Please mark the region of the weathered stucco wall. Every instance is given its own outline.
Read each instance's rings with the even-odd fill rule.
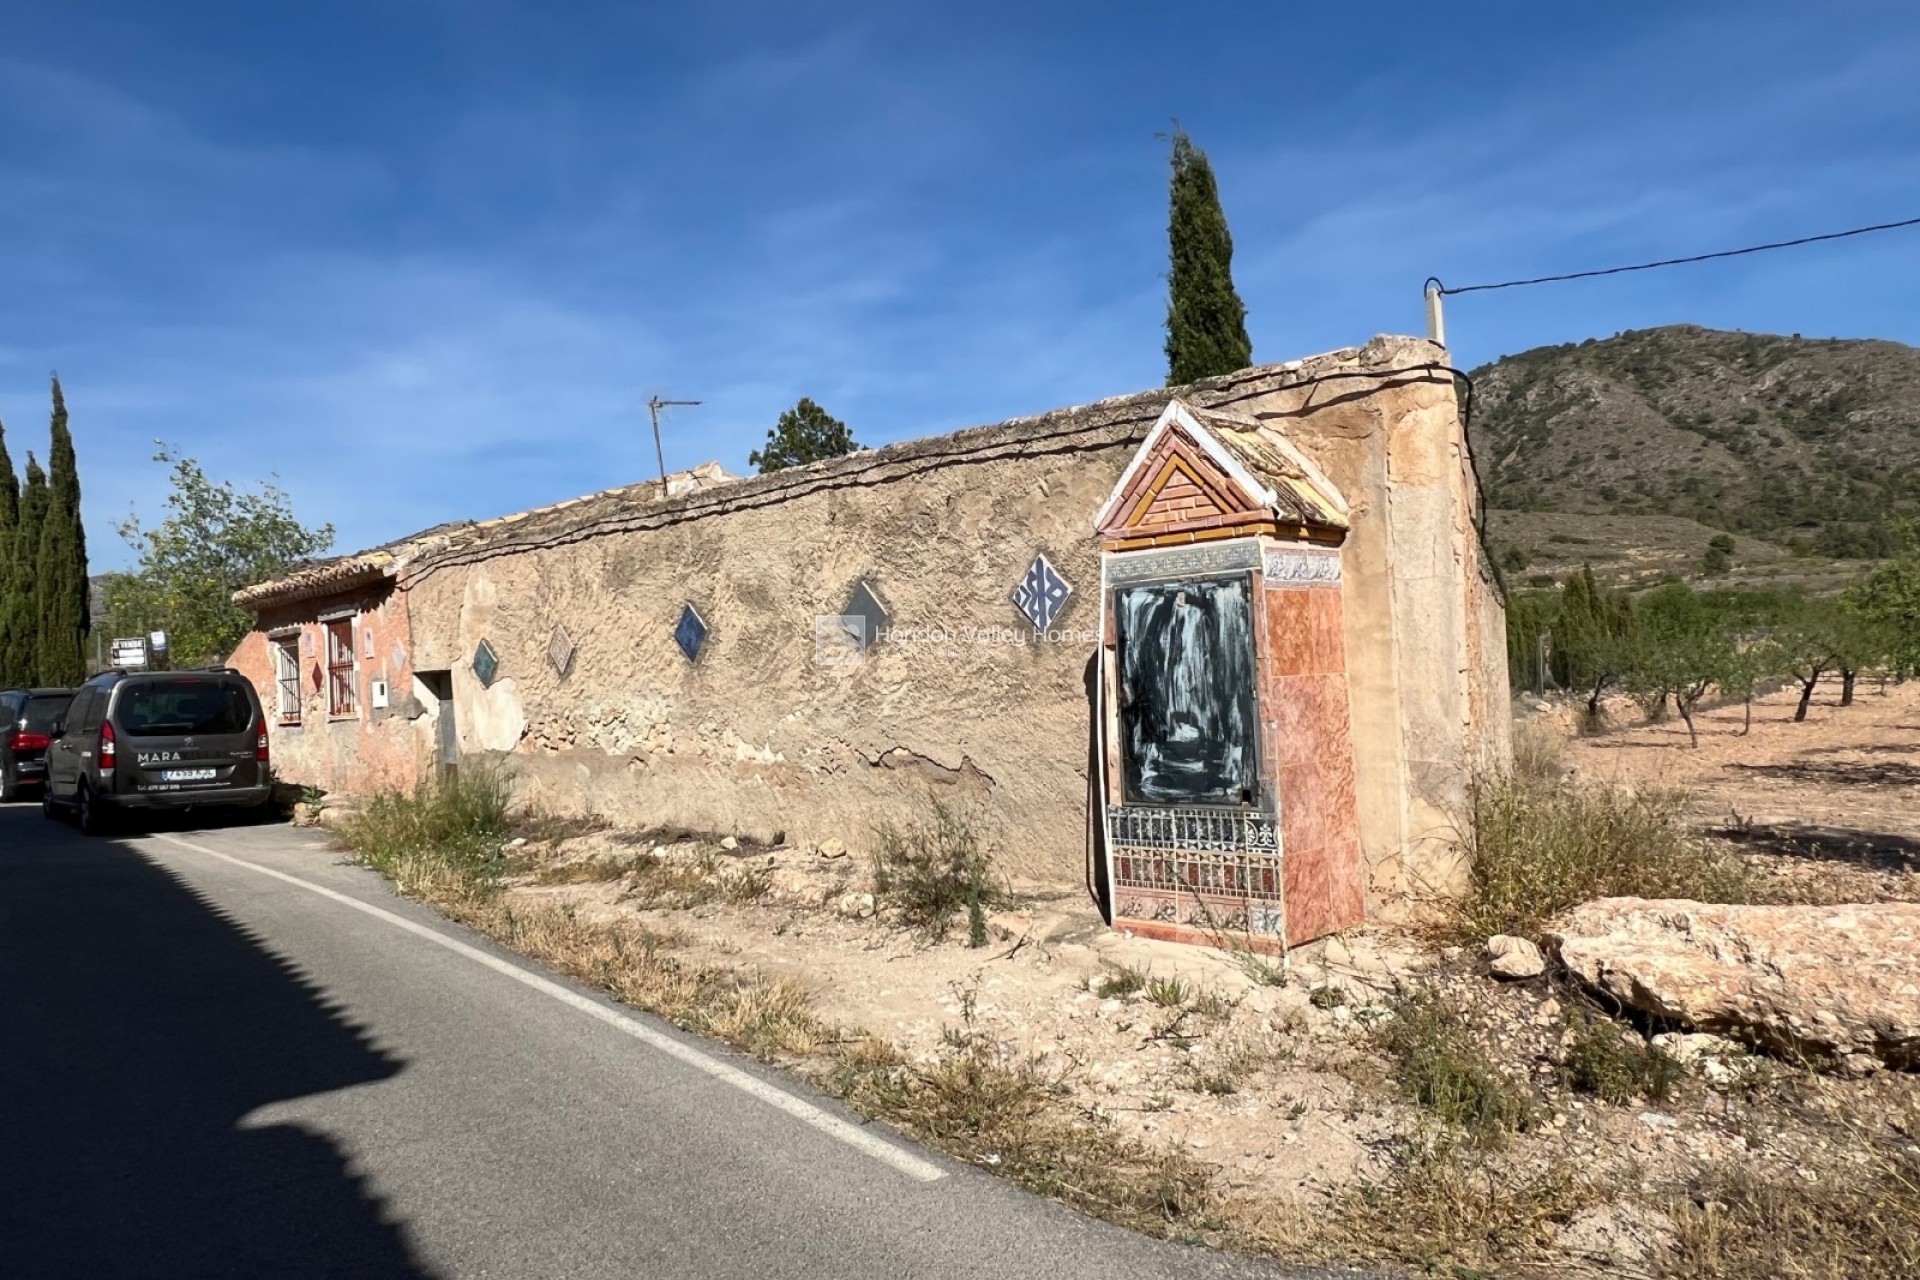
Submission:
[[[1086,872],[1090,688],[1099,577],[1092,519],[1171,395],[1273,423],[1332,477],[1351,507],[1342,614],[1358,819],[1370,910],[1390,909],[1444,876],[1443,851],[1476,769],[1506,756],[1504,631],[1473,530],[1473,485],[1444,349],[1397,337],[1304,361],[899,446],[660,501],[609,494],[445,535],[397,568],[413,671],[451,671],[461,756],[510,755],[525,792],[556,809],[602,813],[621,822],[866,845],[876,823],[924,812],[928,796],[973,804],[1004,868],[1020,879],[1076,884]],[[389,732],[393,774],[430,758],[434,708],[413,706],[398,733],[369,723],[284,749],[287,766],[356,790],[351,766],[368,738]],[[891,611],[894,633],[857,666],[816,662],[815,616],[838,614],[863,578]],[[1075,589],[1052,637],[1036,639],[1008,595],[1042,551]],[[690,663],[674,643],[674,627],[690,602],[711,628],[705,651]],[[471,663],[483,638],[501,659],[498,677],[484,688]],[[574,650],[564,675],[548,659],[558,629]]]
[[[605,813],[625,822],[676,824],[766,838],[864,840],[875,822],[924,809],[927,795],[982,803],[1006,867],[1019,877],[1078,878],[1085,851],[1086,668],[1094,652],[1098,572],[1088,521],[1125,464],[1131,430],[1125,427],[899,476],[884,471],[766,505],[482,561],[422,576],[409,588],[421,663],[453,663],[462,755],[513,749],[527,790],[548,805]],[[863,578],[890,610],[896,634],[855,667],[815,662],[815,616],[837,614]],[[1077,590],[1052,639],[1035,639],[1007,598],[1041,551]],[[703,616],[711,632],[697,663],[683,657],[673,631],[687,602]],[[483,637],[501,657],[500,678],[483,692],[470,660]],[[554,629],[563,628],[578,650],[564,679],[547,660]]]
[[[262,614],[259,627],[242,642],[228,662],[251,680],[267,713],[274,771],[280,781],[337,792],[411,788],[432,762],[432,706],[418,699],[412,678],[410,614],[402,594],[383,584],[279,607]],[[321,618],[350,610],[355,649],[357,710],[352,716],[329,715],[325,633]],[[277,677],[272,645],[292,634],[299,639],[301,704],[298,724],[283,723],[279,717]],[[383,709],[372,706],[372,683],[378,678],[389,682],[389,706]]]

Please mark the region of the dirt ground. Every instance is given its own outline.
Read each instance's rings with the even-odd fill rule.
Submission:
[[[1176,1144],[1215,1167],[1229,1187],[1259,1201],[1317,1213],[1386,1178],[1423,1116],[1393,1085],[1374,1030],[1408,992],[1436,993],[1459,1010],[1540,1109],[1499,1157],[1513,1178],[1569,1175],[1591,1190],[1586,1209],[1558,1221],[1552,1243],[1569,1273],[1645,1274],[1667,1229],[1656,1205],[1707,1169],[1736,1167],[1811,1180],[1832,1163],[1835,1127],[1850,1112],[1915,1106],[1915,1080],[1888,1072],[1867,1080],[1784,1079],[1785,1068],[1722,1044],[1699,1058],[1666,1102],[1610,1104],[1561,1084],[1571,994],[1548,977],[1511,985],[1492,980],[1477,952],[1435,947],[1394,928],[1374,927],[1296,950],[1282,966],[1250,956],[1156,942],[1109,931],[1083,892],[1027,892],[990,919],[988,946],[967,947],[963,923],[934,940],[873,899],[869,866],[840,846],[757,848],[711,837],[673,839],[606,830],[523,846],[515,896],[566,903],[586,918],[630,918],[664,934],[691,959],[800,978],[828,1022],[872,1033],[929,1062],[966,1036],[1039,1063],[1084,1116],[1150,1142]],[[1565,711],[1524,706],[1529,732],[1553,735],[1567,767],[1586,778],[1688,789],[1690,815],[1811,898],[1920,898],[1920,683],[1886,689],[1864,684],[1851,708],[1825,688],[1806,723],[1794,724],[1789,692],[1756,703],[1749,733],[1738,705],[1703,714],[1697,750],[1677,720],[1578,738]]]
[[[1852,706],[1841,707],[1841,685],[1836,678],[1820,685],[1804,722],[1793,721],[1799,691],[1787,689],[1754,701],[1750,725],[1743,705],[1718,706],[1697,715],[1698,747],[1690,746],[1687,730],[1677,717],[1591,736],[1572,736],[1573,710],[1561,706],[1527,718],[1566,740],[1564,762],[1581,777],[1686,791],[1689,812],[1701,829],[1745,848],[1770,875],[1816,885],[1834,900],[1920,899],[1920,729],[1920,682],[1893,684],[1861,680]],[[1610,720],[1643,722],[1643,713],[1628,699],[1607,704]]]

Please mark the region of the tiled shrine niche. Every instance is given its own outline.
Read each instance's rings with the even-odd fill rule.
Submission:
[[[1279,951],[1359,922],[1364,908],[1344,653],[1340,546],[1347,529],[1347,504],[1329,480],[1275,428],[1174,402],[1144,442],[1095,522],[1101,547],[1103,641],[1100,709],[1107,868],[1114,927],[1169,940]]]

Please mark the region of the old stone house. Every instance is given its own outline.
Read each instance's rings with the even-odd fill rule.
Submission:
[[[1505,757],[1508,713],[1501,602],[1477,535],[1477,489],[1446,351],[1419,339],[1379,338],[1363,347],[878,449],[767,476],[733,480],[711,466],[682,476],[664,498],[656,481],[488,522],[445,527],[239,592],[260,623],[233,656],[278,714],[274,758],[286,779],[341,792],[410,785],[445,761],[508,759],[524,793],[553,809],[766,839],[866,842],[876,823],[924,813],[929,795],[968,803],[1007,873],[1024,882],[1091,885],[1131,928],[1196,939],[1218,924],[1296,943],[1447,880],[1446,849],[1476,771]],[[1152,671],[1187,683],[1160,707]],[[1192,748],[1199,735],[1234,739],[1219,750]],[[1128,648],[1158,626],[1169,640]],[[1194,681],[1228,692],[1191,697]]]

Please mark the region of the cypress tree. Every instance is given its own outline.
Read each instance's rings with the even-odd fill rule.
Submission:
[[[56,375],[52,382],[52,408],[47,510],[38,545],[34,583],[40,627],[35,666],[40,683],[51,686],[74,686],[86,678],[85,639],[89,626],[89,587],[77,465],[62,388]]]
[[[1169,239],[1171,261],[1166,346],[1170,386],[1243,369],[1252,363],[1252,346],[1245,327],[1245,309],[1231,278],[1232,242],[1209,160],[1177,126],[1172,136]]]
[[[12,597],[21,586],[16,575],[17,545],[19,538],[19,482],[6,446],[4,424],[0,424],[0,689],[26,682],[26,673],[14,662],[12,629]]]
[[[0,601],[0,608],[5,610],[4,628],[11,638],[13,664],[10,683],[31,685],[37,682],[39,626],[33,582],[37,536],[44,525],[48,504],[47,476],[29,450],[19,505],[19,520],[15,541],[15,554],[10,589]]]

